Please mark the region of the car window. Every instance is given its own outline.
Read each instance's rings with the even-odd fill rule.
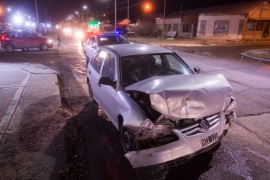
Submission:
[[[115,60],[114,56],[108,53],[103,66],[102,71],[102,76],[105,77],[110,77],[114,82],[115,78]]]
[[[101,69],[102,64],[105,59],[107,55],[107,52],[103,51],[100,51],[94,58],[92,62],[91,63],[92,66],[99,74]]]
[[[18,38],[19,36],[19,34],[15,32],[11,32],[9,35],[9,36],[15,38],[13,37]]]
[[[176,56],[172,54],[167,54],[169,55],[165,55],[167,61],[170,69],[172,72],[176,72],[178,75],[178,73],[181,74],[190,74],[190,70],[191,72],[190,68],[188,68],[186,64],[181,60],[182,61],[182,65],[179,66],[179,58],[176,58]]]
[[[95,38],[96,37],[92,36],[89,38],[89,42],[91,45],[95,45],[96,43]]]
[[[193,71],[187,66],[188,65],[177,56],[173,54],[156,54],[152,55],[150,54],[148,55],[144,55],[125,57],[121,59],[121,68],[122,84],[124,87],[154,76],[160,76],[175,75],[179,74],[183,75],[188,74],[193,74]]]
[[[162,65],[162,63],[161,56],[159,55],[154,55],[153,57],[155,58],[156,62],[154,63],[161,65]]]

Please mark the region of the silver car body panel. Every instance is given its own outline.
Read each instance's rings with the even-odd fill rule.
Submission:
[[[149,54],[162,53],[173,53],[172,51],[158,46],[142,44],[126,44],[122,45],[108,45],[106,46],[113,50],[117,52],[120,57],[126,56],[139,55]]]
[[[221,120],[216,125],[211,128],[205,133],[201,133],[194,135],[190,136],[186,136],[177,129],[172,130],[179,138],[177,141],[164,145],[157,147],[147,149],[138,151],[133,151],[124,155],[130,162],[134,168],[136,168],[156,165],[168,162],[189,155],[190,157],[195,156],[197,152],[214,144],[222,138],[224,129],[228,128],[225,124],[225,118],[223,113],[221,111]],[[205,147],[202,147],[201,139],[210,135],[217,132],[219,139],[212,142]]]
[[[164,115],[167,119],[176,120],[183,118],[199,118],[213,114],[222,110],[228,105],[231,95],[231,87],[223,75],[219,74],[220,75],[186,75],[156,76],[134,84],[127,87],[126,86],[126,90],[133,90],[143,92],[150,94],[152,108]]]
[[[130,96],[129,91],[138,91],[144,93],[149,94],[151,107],[166,117],[164,119],[179,121],[190,118],[195,120],[194,130],[189,127],[179,128],[175,127],[171,130],[179,139],[164,145],[130,152],[125,155],[134,168],[156,165],[168,162],[186,156],[193,156],[200,151],[205,150],[219,141],[223,136],[224,130],[229,129],[229,123],[225,117],[225,111],[228,105],[232,102],[231,95],[231,87],[223,75],[205,75],[201,74],[183,75],[154,76],[131,85],[124,88],[124,90],[121,86],[120,68],[119,59],[124,56],[157,53],[173,53],[172,51],[156,46],[137,44],[128,44],[124,45],[111,45],[100,47],[100,50],[104,50],[113,54],[116,60],[116,72],[115,76],[116,86],[114,87],[106,85],[98,85],[98,80],[102,74],[95,72],[89,62],[88,67],[87,76],[92,87],[94,98],[103,109],[116,128],[119,128],[119,116],[122,116],[123,122],[123,126],[130,128],[136,135],[140,134],[140,127],[145,120],[150,118],[146,114],[144,109]],[[211,115],[218,116],[214,121],[209,121],[210,127],[204,131],[201,131],[202,126],[199,121],[207,119]],[[210,142],[206,145],[202,145],[202,139],[217,133],[218,138]]]

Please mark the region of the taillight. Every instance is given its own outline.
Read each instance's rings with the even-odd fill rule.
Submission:
[[[1,35],[1,40],[4,40],[5,38],[4,34],[2,37]]]

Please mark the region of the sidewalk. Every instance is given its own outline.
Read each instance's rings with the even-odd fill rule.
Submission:
[[[259,61],[270,62],[270,48],[268,49],[255,49],[251,50],[241,53],[242,57],[243,57]]]
[[[1,101],[0,108],[0,146],[5,134],[8,129],[13,129],[11,127],[14,123],[13,119],[16,117],[21,117],[20,113],[24,113],[19,111],[20,107],[18,106],[22,105],[26,107],[40,99],[45,97],[54,94],[60,97],[59,93],[59,89],[56,84],[57,80],[57,72],[50,69],[41,65],[17,64],[17,65],[5,63],[0,63],[0,97]],[[59,106],[61,105],[59,99]]]
[[[18,64],[0,63],[0,124],[0,177],[4,179],[51,179],[59,176],[60,160],[63,145],[61,145],[63,137],[63,128],[66,122],[61,122],[59,109],[61,106],[61,102],[57,76],[57,72],[45,66],[38,64]]]

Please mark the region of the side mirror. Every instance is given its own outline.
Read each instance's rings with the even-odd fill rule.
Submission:
[[[105,85],[114,86],[114,82],[112,81],[110,77],[102,77],[99,79],[99,83],[97,84],[101,85],[101,84]]]
[[[198,74],[202,71],[201,70],[199,67],[195,67],[194,70],[195,73]]]

